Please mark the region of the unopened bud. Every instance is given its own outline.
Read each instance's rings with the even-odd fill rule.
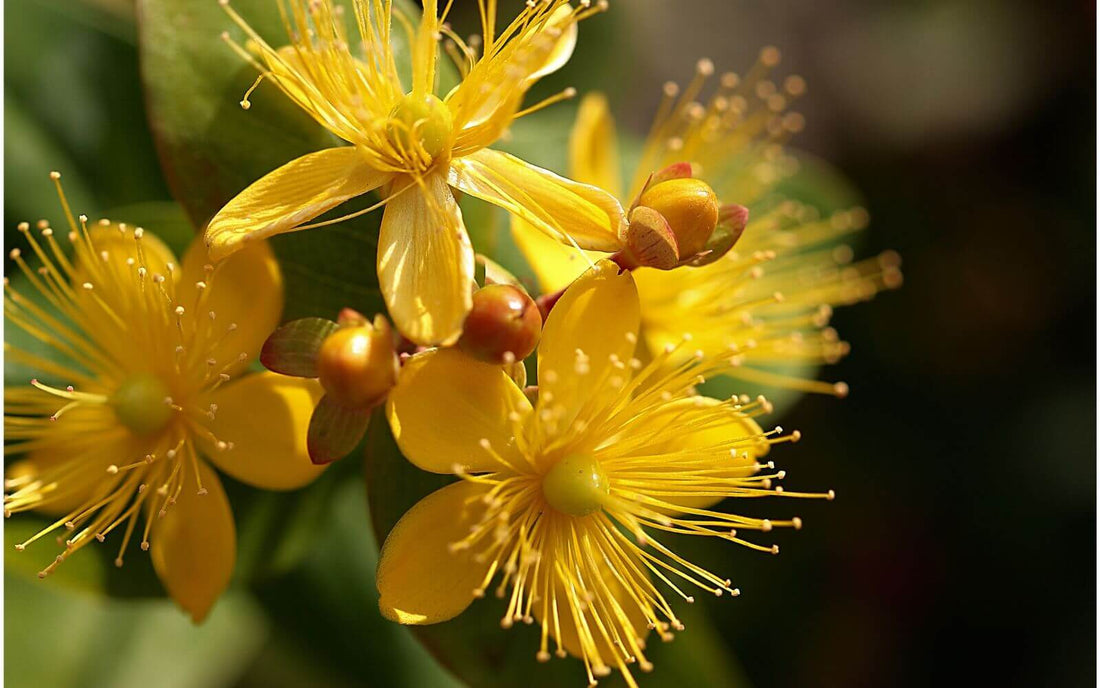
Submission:
[[[469,355],[480,360],[496,364],[503,364],[513,360],[522,360],[533,352],[541,336],[542,318],[538,307],[530,296],[516,286],[501,284],[491,284],[474,293],[472,308],[465,321],[462,335],[457,345]]]
[[[692,178],[674,178],[651,186],[640,196],[639,205],[653,209],[664,217],[675,237],[680,260],[686,260],[703,251],[718,223],[720,205],[717,197],[707,182]]]
[[[349,408],[366,408],[378,404],[395,384],[398,370],[398,361],[394,348],[393,336],[388,322],[380,316],[371,324],[343,327],[327,337],[321,347],[317,360],[318,377],[327,394],[342,407]]]

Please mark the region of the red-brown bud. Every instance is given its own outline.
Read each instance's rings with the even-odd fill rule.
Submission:
[[[534,351],[541,335],[542,319],[539,309],[533,299],[518,287],[504,284],[490,284],[474,293],[472,308],[465,321],[462,335],[457,345],[470,356],[489,363],[501,364],[524,359]]]
[[[649,186],[639,199],[639,205],[653,209],[664,217],[675,237],[680,260],[686,260],[704,250],[718,223],[720,205],[717,196],[707,183],[698,179],[677,177]]]
[[[328,396],[339,405],[346,408],[368,408],[381,402],[396,382],[398,363],[391,329],[386,319],[378,315],[373,324],[367,323],[340,328],[326,338],[320,349],[317,359],[318,377]]]

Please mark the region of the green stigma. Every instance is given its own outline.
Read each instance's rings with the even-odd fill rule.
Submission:
[[[142,436],[153,434],[162,430],[172,420],[173,410],[166,400],[170,393],[168,387],[156,376],[146,373],[141,373],[128,378],[118,389],[110,399],[110,403],[119,421],[137,435]]]
[[[552,508],[570,516],[585,516],[599,510],[610,489],[608,478],[596,460],[591,456],[580,454],[571,454],[561,460],[549,470],[543,478],[542,487],[543,496]]]
[[[449,146],[453,123],[450,111],[444,102],[434,95],[407,94],[398,101],[391,112],[391,119],[401,122],[404,126],[391,125],[390,131],[396,143],[408,153],[412,153],[415,149],[410,134],[415,137],[415,141],[424,152],[433,159],[445,151]]]

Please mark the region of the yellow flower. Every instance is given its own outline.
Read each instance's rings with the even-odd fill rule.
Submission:
[[[65,204],[72,250],[68,256],[44,220],[38,240],[25,222],[19,226],[41,266],[33,270],[17,247],[9,253],[38,297],[26,294],[5,281],[4,309],[7,322],[31,336],[52,353],[46,355],[4,343],[9,362],[27,365],[63,386],[54,387],[33,379],[30,386],[5,389],[5,454],[25,454],[5,469],[5,515],[34,510],[57,520],[17,547],[19,551],[49,534],[64,531],[65,547],[40,574],[41,578],[94,539],[121,538],[115,564],[121,566],[129,542],[138,537],[167,591],[195,622],[201,621],[229,583],[236,555],[235,529],[229,502],[211,464],[237,479],[264,489],[293,489],[308,483],[321,472],[307,457],[305,441],[309,417],[320,393],[316,383],[267,373],[243,375],[278,319],[283,305],[282,276],[267,244],[258,242],[216,267],[209,265],[203,243],[196,239],[180,264],[161,241],[141,228],[103,220],[88,228],[85,216],[75,219]]]
[[[652,352],[690,332],[697,346],[710,353],[737,347],[739,366],[727,373],[750,382],[842,396],[848,391],[844,383],[831,384],[788,375],[777,370],[836,362],[849,348],[828,325],[833,308],[872,298],[879,291],[900,285],[899,258],[893,251],[852,264],[852,249],[835,242],[866,227],[868,213],[858,207],[821,218],[815,209],[784,197],[777,186],[798,164],[783,148],[785,141],[804,126],[801,115],[783,111],[806,87],[800,77],[788,77],[781,88],[764,77],[778,61],[778,51],[768,47],[747,75],[723,74],[714,96],[704,104],[697,100],[714,66],[707,60],[700,61],[695,79],[683,92],[669,83],[625,200],[636,197],[652,173],[679,162],[689,162],[697,176],[710,184],[725,203],[739,203],[750,208],[749,223],[734,249],[711,265],[665,272],[645,268],[634,273],[642,304],[643,339]],[[594,93],[583,99],[569,145],[572,178],[622,193],[615,129],[605,97]],[[547,292],[562,289],[597,257],[548,241],[520,220],[513,220],[513,234]]]
[[[598,188],[574,182],[490,148],[516,118],[572,94],[572,89],[521,112],[523,95],[536,80],[562,66],[573,52],[578,21],[603,7],[572,7],[567,0],[532,1],[504,31],[496,32],[496,1],[480,2],[483,29],[481,57],[446,26],[434,0],[426,0],[418,26],[394,9],[390,0],[355,0],[353,6],[362,52],[353,56],[342,13],[330,0],[291,0],[286,29],[294,44],[274,50],[231,9],[226,7],[264,61],[258,64],[245,49],[230,43],[295,103],[348,145],[308,154],[272,172],[243,191],[216,215],[205,232],[213,258],[225,257],[252,239],[330,224],[339,220],[303,224],[352,198],[379,188],[384,199],[368,211],[386,204],[378,242],[377,267],[382,293],[397,328],[407,337],[421,344],[453,343],[471,306],[474,256],[452,188],[507,209],[556,239],[582,248],[610,251],[618,249],[623,210],[614,198]],[[438,39],[444,35],[453,43],[451,51],[463,77],[461,83],[441,98],[436,95]],[[401,81],[390,36],[393,15],[412,43],[412,84]]]
[[[535,405],[499,366],[478,362],[453,349],[433,350],[410,358],[387,402],[388,419],[402,453],[424,471],[456,474],[464,479],[426,496],[398,521],[383,546],[377,577],[382,613],[404,624],[436,623],[456,616],[500,577],[496,592],[508,600],[502,626],[535,621],[541,630],[540,661],[570,653],[584,660],[590,682],[618,667],[632,687],[631,663],[648,672],[644,638],[652,628],[664,639],[683,627],[667,597],[669,591],[691,603],[694,587],[718,596],[739,594],[730,581],[680,557],[661,542],[661,533],[703,534],[772,553],[778,548],[748,542],[741,533],[801,524],[799,519],[772,521],[734,515],[710,509],[723,498],[774,495],[832,497],[789,493],[771,485],[784,474],[759,461],[774,443],[798,440],[798,433],[763,432],[752,417],[767,411],[767,401],[736,397],[724,402],[697,396],[693,388],[702,377],[720,371],[729,361],[692,352],[681,366],[666,365],[687,343],[669,347],[645,366],[634,355],[640,318],[638,297],[632,276],[604,260],[570,286],[549,314],[538,353],[539,387]]]

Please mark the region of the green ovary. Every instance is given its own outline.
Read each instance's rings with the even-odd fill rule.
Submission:
[[[542,493],[548,504],[557,511],[573,516],[586,516],[601,509],[610,489],[609,482],[599,463],[593,457],[580,454],[572,454],[562,459],[547,472],[542,481]]]
[[[151,435],[163,430],[172,419],[173,409],[165,399],[170,396],[169,388],[158,378],[152,374],[142,373],[130,377],[122,384],[111,398],[110,403],[120,423],[139,436]]]

